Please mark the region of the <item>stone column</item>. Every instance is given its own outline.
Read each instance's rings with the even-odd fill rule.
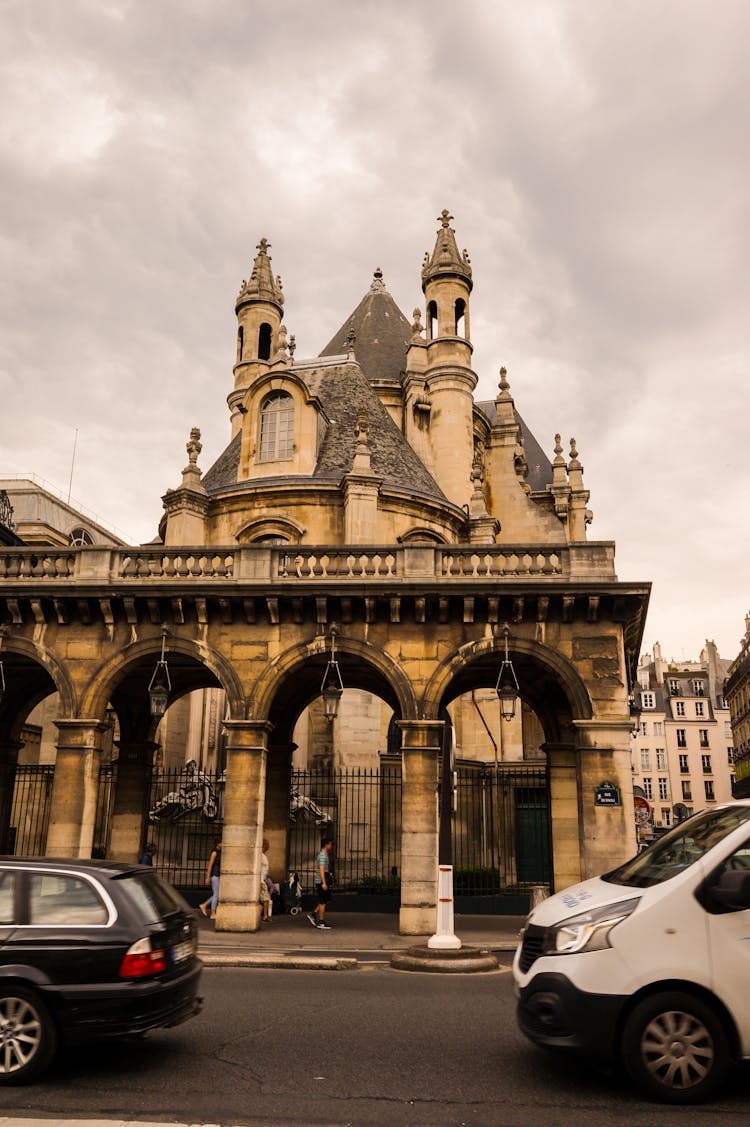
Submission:
[[[102,742],[109,725],[98,720],[69,719],[55,721],[58,731],[57,752],[46,848],[46,855],[56,857],[91,858],[96,815]]]
[[[632,782],[630,739],[632,722],[629,718],[623,721],[589,720],[573,721],[582,738],[577,753],[581,845],[581,867],[583,879],[606,872],[634,855],[637,849]],[[597,806],[595,802],[596,790],[604,782],[614,783],[620,794],[620,806]]]
[[[131,862],[137,862],[146,843],[147,825],[147,808],[153,752],[159,745],[151,741],[135,742],[120,741],[116,743],[119,750],[116,769],[116,779],[108,856],[113,859]]]
[[[222,931],[258,931],[260,920],[259,890],[260,874],[260,857],[265,810],[267,739],[272,726],[266,722],[252,721],[224,721],[227,737],[226,783],[219,906],[217,912],[216,929]]]
[[[398,725],[402,733],[402,826],[400,934],[432,935],[436,927],[438,856],[438,783],[443,727],[443,721],[399,721]]]
[[[557,892],[581,880],[581,847],[579,823],[578,784],[576,748],[574,744],[548,742],[543,745],[548,761],[553,874],[552,891]]]
[[[15,773],[19,752],[24,745],[21,741],[0,741],[0,853],[5,854],[13,852],[13,844],[10,839],[10,819],[14,793]]]
[[[269,747],[266,772],[266,793],[264,826],[263,835],[269,840],[269,850],[268,854],[270,875],[277,884],[287,879],[288,869],[288,834],[291,768],[292,756],[297,744],[288,744],[273,744]]]

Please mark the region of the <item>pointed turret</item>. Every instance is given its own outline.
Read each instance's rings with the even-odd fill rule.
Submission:
[[[268,252],[270,245],[266,238],[260,238],[249,281],[243,280],[235,304],[238,321],[237,356],[234,368],[234,389],[228,398],[232,419],[232,435],[240,429],[243,400],[253,380],[278,360],[280,349],[279,334],[283,312],[284,299],[280,277],[274,277]]]
[[[441,488],[454,503],[463,506],[469,502],[473,452],[473,392],[478,379],[471,368],[472,346],[470,340],[469,296],[472,288],[472,270],[467,252],[459,253],[449,211],[445,208],[438,219],[440,225],[432,255],[426,254],[422,270],[422,286],[426,302],[427,337],[426,342],[425,387],[431,406],[429,425],[432,456],[431,463]]]

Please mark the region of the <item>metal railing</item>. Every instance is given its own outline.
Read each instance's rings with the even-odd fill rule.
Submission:
[[[16,765],[14,772],[14,781],[8,829],[4,849],[7,854],[19,856],[43,856],[45,852],[52,788],[54,776],[54,765]]]

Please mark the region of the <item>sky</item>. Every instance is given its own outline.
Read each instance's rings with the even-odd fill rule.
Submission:
[[[370,0],[201,0],[0,0],[0,248],[0,475],[35,473],[138,543],[155,537],[165,489],[179,485],[191,426],[201,427],[205,471],[226,447],[236,338],[234,300],[263,235],[286,294],[285,323],[297,342],[297,359],[318,354],[359,302],[377,267],[406,317],[422,302],[420,269],[445,206],[473,265],[471,327],[478,399],[494,398],[504,364],[517,407],[551,459],[555,433],[576,438],[594,517],[589,538],[616,541],[619,579],[654,582],[643,648],[660,640],[665,658],[691,659],[711,637],[725,658],[736,655],[750,603],[748,587],[750,461],[747,457],[749,342],[750,5],[744,0]]]

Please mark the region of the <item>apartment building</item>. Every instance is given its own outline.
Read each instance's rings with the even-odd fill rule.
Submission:
[[[730,665],[724,689],[727,704],[730,711],[735,753],[736,778],[734,793],[736,798],[750,798],[750,612],[745,618],[745,633],[740,645],[740,652]]]
[[[652,829],[668,828],[676,822],[707,806],[733,799],[734,751],[729,711],[723,695],[723,685],[730,662],[720,658],[714,642],[707,641],[698,661],[665,661],[659,643],[655,643],[652,654],[644,654],[639,662],[638,679],[633,704],[632,772],[636,805],[642,819],[640,836],[647,839]]]

